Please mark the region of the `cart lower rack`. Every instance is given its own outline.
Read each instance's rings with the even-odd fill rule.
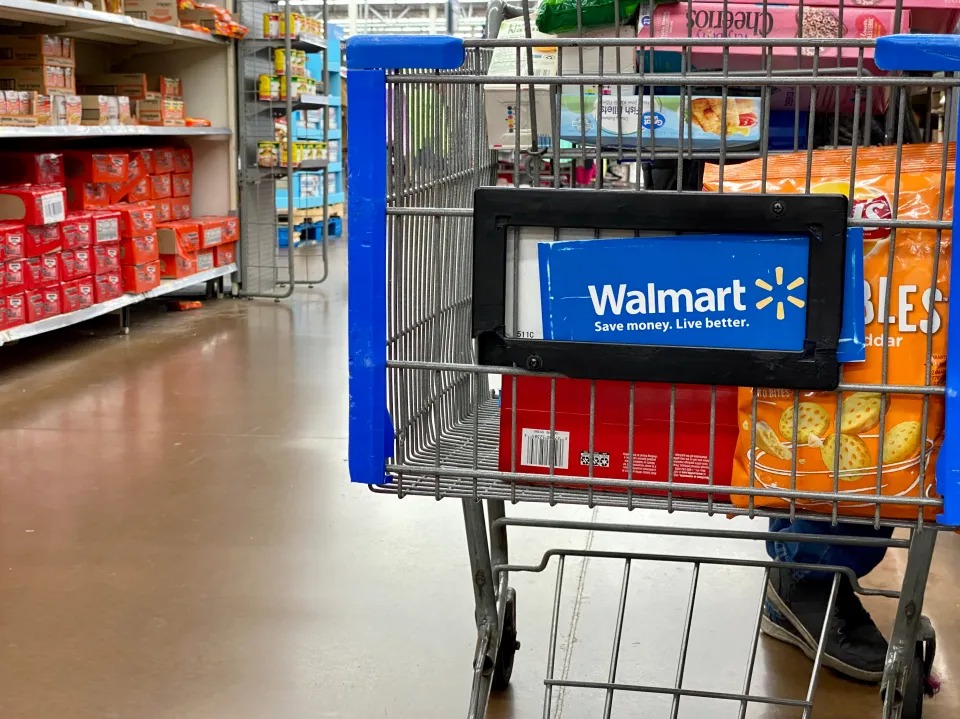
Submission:
[[[823,667],[879,685],[883,717],[917,717],[937,686],[932,674],[935,634],[921,607],[937,533],[960,524],[957,446],[957,325],[947,325],[955,168],[956,93],[960,42],[955,36],[893,34],[907,15],[891,8],[882,37],[844,34],[859,8],[817,9],[793,37],[696,37],[686,20],[670,35],[668,19],[695,11],[693,1],[641,11],[639,20],[612,2],[609,27],[586,27],[579,2],[541,4],[574,10],[574,28],[552,28],[543,8],[535,18],[491,2],[486,39],[387,36],[352,38],[347,45],[351,149],[349,210],[350,472],[378,494],[461,499],[476,603],[477,642],[468,717],[484,716],[491,691],[508,686],[517,653],[517,597],[510,578],[556,570],[544,683],[543,717],[558,716],[569,693],[592,697],[590,716],[810,716]],[[587,563],[613,565],[620,579],[611,613],[608,664],[585,671],[560,663],[567,597],[583,578]],[[714,594],[703,587],[721,567],[759,600],[744,614],[741,653],[720,671],[730,686],[691,680],[699,640],[695,611]],[[627,666],[634,630],[629,615],[638,581],[651,572],[672,578],[659,592],[675,592],[683,611],[677,640],[642,680]],[[775,696],[754,677],[763,634],[795,645],[812,660],[805,689],[792,696]],[[606,537],[602,548],[552,549],[522,562],[508,553],[508,534],[559,529]],[[575,521],[507,515],[506,503],[637,509],[642,521]],[[862,579],[889,550],[907,553],[901,587],[880,590]],[[898,605],[888,643],[864,617],[858,596],[891,597]],[[512,154],[513,186],[498,188],[498,155]],[[589,189],[560,189],[578,169],[595,184]],[[661,511],[688,513],[684,527],[651,520]],[[850,655],[852,631],[873,656]],[[733,521],[731,517],[769,520],[769,527]]]

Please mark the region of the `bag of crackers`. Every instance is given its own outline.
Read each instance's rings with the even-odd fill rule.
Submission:
[[[886,497],[929,497],[935,495],[935,463],[944,425],[943,396],[930,396],[925,410],[924,394],[870,392],[868,385],[928,386],[945,383],[947,303],[951,244],[950,231],[901,227],[895,234],[887,226],[864,228],[864,293],[866,361],[843,365],[842,382],[846,385],[866,385],[849,392],[800,392],[796,407],[793,390],[740,388],[738,398],[739,432],[732,477],[732,486],[790,490],[793,486],[800,491],[838,493],[845,498],[837,506],[841,514],[874,515],[877,504],[866,499],[879,493]],[[852,216],[881,223],[888,219],[928,222],[952,220],[955,145],[904,145],[900,158],[899,188],[896,165],[898,154],[895,146],[857,150]],[[767,158],[765,189],[761,184],[762,160],[724,168],[724,192],[805,193],[808,155],[804,152]],[[813,152],[810,192],[850,195],[851,149]],[[917,518],[916,504],[880,503],[882,517]],[[788,501],[774,496],[754,496],[754,506],[784,507]],[[831,502],[797,499],[797,506],[815,511],[831,511]],[[719,190],[718,167],[706,167],[704,190]],[[750,497],[733,494],[734,504],[748,506]]]

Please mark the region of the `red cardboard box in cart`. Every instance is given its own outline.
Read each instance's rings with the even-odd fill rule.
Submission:
[[[632,448],[630,438],[630,383],[598,381],[594,387],[593,477],[600,479],[626,479],[632,461],[632,480],[667,482],[669,466],[671,388],[667,385],[635,383]],[[516,423],[511,415],[514,405],[514,380],[504,376],[501,399],[499,470],[548,475],[550,466],[551,384],[550,378],[516,377]],[[674,497],[697,496],[695,485],[706,485],[711,472],[710,449],[711,389],[703,386],[678,386],[676,390],[675,426],[673,441],[673,482],[691,486],[691,492],[674,492]],[[587,478],[590,464],[590,380],[557,379],[556,383],[554,439],[554,471],[559,478]],[[714,485],[729,486],[737,432],[737,388],[717,388],[713,467]],[[560,481],[561,486],[577,486],[576,482]],[[663,494],[655,489],[643,493]],[[511,441],[513,427],[517,433]]]

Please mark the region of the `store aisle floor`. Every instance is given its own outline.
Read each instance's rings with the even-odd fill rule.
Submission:
[[[346,445],[345,285],[342,246],[333,251],[331,281],[286,303],[222,301],[182,315],[141,310],[130,337],[117,336],[109,320],[0,351],[0,718],[7,719],[414,719],[464,716],[474,639],[472,597],[459,504],[378,496],[347,482]],[[760,577],[738,570],[704,571],[694,622],[684,686],[740,691]],[[627,682],[673,682],[690,569],[666,564],[635,566],[618,678]],[[606,676],[623,564],[569,564],[559,634],[557,675],[596,681]],[[540,718],[554,577],[552,573],[516,577],[522,642],[513,689],[494,700],[491,717]],[[924,716],[939,719],[960,715],[957,690],[950,681],[960,660],[955,578],[960,554],[955,536],[942,537],[926,605],[940,631],[939,671],[945,688]],[[716,544],[529,531],[512,537],[514,557],[535,562],[547,546],[665,548],[672,552],[717,552]],[[810,664],[788,649],[762,640],[753,692],[798,695]],[[823,676],[818,717],[879,717],[874,690]],[[603,694],[573,691],[554,697],[555,716],[583,719],[602,715]],[[612,716],[669,717],[669,699],[618,694]],[[527,514],[630,521],[626,513],[536,506]],[[680,717],[737,717],[739,707],[682,700]],[[723,518],[646,516],[645,521],[723,523]],[[873,581],[889,580],[903,563],[892,555]],[[758,706],[748,717],[794,717],[800,714]],[[762,548],[750,545],[729,551],[758,557]],[[881,603],[870,607],[889,620],[891,605]]]

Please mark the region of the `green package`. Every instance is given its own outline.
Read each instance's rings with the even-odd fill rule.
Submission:
[[[621,0],[617,3],[612,0],[542,0],[537,10],[536,25],[540,32],[554,34],[575,31],[580,27],[585,28],[618,24],[631,18],[642,0]],[[580,24],[578,24],[578,3],[580,7]],[[619,9],[619,19],[615,21],[615,13]]]

